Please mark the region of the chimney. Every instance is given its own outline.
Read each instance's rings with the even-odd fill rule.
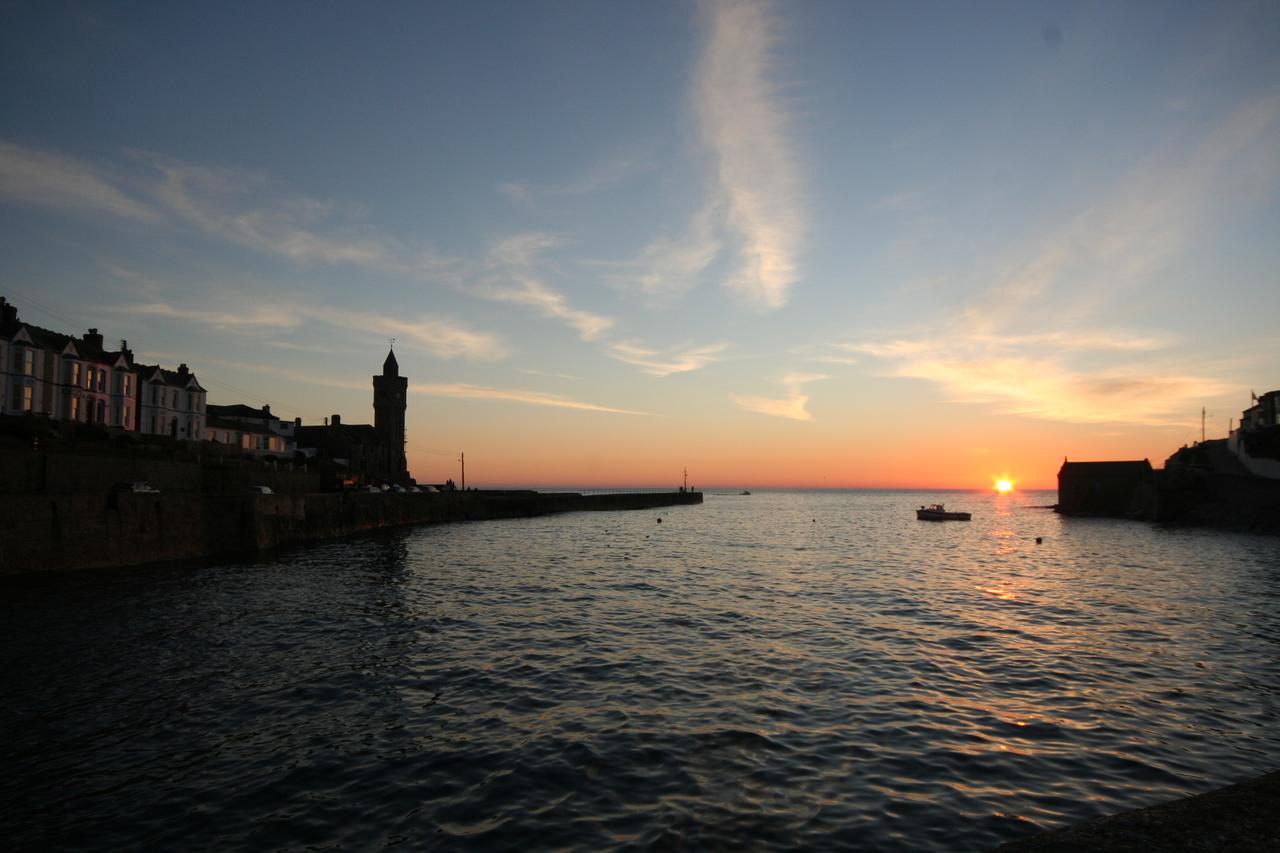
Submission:
[[[97,328],[89,328],[82,338],[85,343],[95,347],[102,350],[103,344],[103,337]]]
[[[337,426],[341,424],[340,415],[338,414],[333,414],[330,419],[330,425]]]
[[[17,307],[0,296],[0,324],[5,324],[17,321]]]
[[[180,377],[185,378],[190,375],[190,371],[187,364],[183,363],[179,365],[177,372]]]
[[[262,411],[264,415],[269,416],[271,413],[269,404],[263,404]]]
[[[295,418],[294,423],[296,428],[301,428],[302,424],[302,420],[300,416]]]

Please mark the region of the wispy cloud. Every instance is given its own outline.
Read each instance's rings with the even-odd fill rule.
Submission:
[[[89,163],[63,154],[33,149],[0,140],[0,198],[65,209],[75,209],[106,213],[134,220],[156,220],[160,216],[154,208],[121,190]]]
[[[932,381],[954,402],[994,405],[1000,412],[1067,422],[1127,422],[1155,425],[1178,423],[1199,402],[1228,389],[1222,382],[1206,377],[1168,354],[1177,340],[1172,337],[1119,330],[1082,332],[1065,331],[1001,336],[985,325],[978,331],[971,331],[971,324],[959,323],[935,327],[910,337],[844,344],[841,348],[882,361],[890,375]],[[1112,364],[1099,364],[1097,359],[1112,359]]]
[[[607,354],[619,361],[641,367],[645,373],[658,377],[665,377],[673,374],[698,370],[719,360],[719,356],[728,346],[727,342],[697,347],[679,347],[662,350],[655,350],[632,341],[610,343],[605,350]]]
[[[284,256],[300,263],[343,264],[384,267],[398,263],[403,252],[386,237],[341,218],[335,204],[301,196],[260,195],[270,187],[265,177],[232,169],[194,165],[139,151],[133,155],[152,169],[159,178],[147,184],[147,191],[162,205],[209,234],[265,252]]]
[[[548,284],[545,254],[561,244],[559,238],[542,232],[519,233],[499,242],[484,259],[443,257],[426,247],[405,244],[369,226],[331,202],[279,192],[265,176],[236,169],[190,164],[148,152],[132,151],[126,161],[133,169],[111,178],[103,168],[68,157],[0,142],[0,198],[74,209],[86,209],[134,219],[183,222],[207,235],[303,264],[346,265],[431,283],[443,283],[486,300],[521,305],[569,325],[584,341],[597,341],[615,324],[613,318],[572,305],[565,294]],[[429,318],[399,319],[366,315],[366,328],[415,340],[423,349],[444,357],[496,358],[505,351],[493,336],[468,330],[453,322]],[[239,320],[240,305],[233,311],[201,311],[190,314],[193,321],[230,327],[296,327],[297,319],[260,305],[249,308]],[[178,308],[157,301],[142,308],[153,315],[177,316]],[[119,276],[141,286],[140,277],[118,266]],[[358,321],[347,314],[347,326]]]
[[[546,233],[533,232],[510,236],[491,249],[488,267],[472,278],[469,287],[474,294],[489,300],[530,306],[544,316],[560,320],[576,330],[581,340],[594,341],[599,339],[615,324],[612,318],[572,306],[565,295],[547,284],[542,276],[539,261],[543,253],[560,245],[559,239]]]
[[[574,399],[560,395],[513,389],[503,389],[463,383],[443,383],[439,384],[411,384],[410,392],[434,396],[481,399],[521,403],[523,404],[628,415],[648,415],[649,413],[601,405]]]
[[[995,404],[1001,412],[1067,422],[1127,422],[1151,425],[1165,425],[1185,422],[1187,412],[1200,402],[1228,389],[1226,385],[1216,380],[1155,365],[1132,364],[1086,370],[1066,364],[1060,357],[1039,355],[1000,355],[980,346],[960,347],[952,340],[945,345],[896,362],[892,374],[936,382],[955,402]]]
[[[803,391],[805,385],[830,378],[824,374],[802,373],[791,373],[781,378],[778,383],[787,391],[786,396],[779,398],[752,396],[732,395],[733,402],[745,410],[765,415],[803,421],[812,420],[812,416],[807,407],[810,397]]]
[[[238,307],[233,311],[191,307],[181,308],[162,302],[150,302],[111,307],[104,309],[118,313],[144,317],[159,317],[210,326],[223,330],[232,330],[243,327],[282,330],[294,329],[302,324],[302,318],[297,310],[260,305],[249,305]]]
[[[696,69],[693,97],[702,135],[716,158],[718,194],[722,199],[728,225],[740,242],[739,267],[726,284],[752,303],[770,310],[782,306],[798,277],[797,257],[806,227],[800,205],[798,169],[787,131],[788,120],[770,76],[772,71],[770,49],[777,36],[777,22],[768,3],[712,0],[705,5],[710,37]]]
[[[488,299],[532,306],[545,316],[561,320],[575,329],[584,341],[598,340],[614,323],[614,319],[571,307],[563,294],[554,290],[534,276],[517,274],[511,277],[510,282],[512,286],[496,288],[488,291]]]
[[[1140,288],[1160,284],[1159,276],[1195,238],[1199,229],[1211,226],[1217,207],[1260,197],[1280,183],[1280,151],[1273,143],[1280,131],[1280,90],[1240,105],[1201,137],[1166,147],[1147,157],[1091,204],[1050,230],[1024,255],[1005,258],[959,314],[897,338],[872,338],[843,345],[844,351],[881,360],[891,374],[934,382],[951,400],[990,404],[1004,412],[1068,422],[1124,422],[1151,425],[1179,424],[1205,401],[1230,389],[1213,375],[1213,364],[1176,351],[1177,338],[1167,333],[1112,328],[1106,320]],[[1050,330],[1035,326],[1036,321],[1054,323]],[[1157,291],[1153,304],[1168,297]]]
[[[459,323],[443,318],[426,315],[393,317],[367,312],[353,312],[315,307],[304,307],[303,312],[305,317],[326,323],[332,327],[383,337],[392,337],[443,359],[462,358],[475,361],[492,361],[504,358],[507,354],[507,348],[498,337],[490,333],[477,331]]]
[[[382,315],[370,312],[354,312],[308,304],[305,299],[298,299],[296,305],[249,305],[230,310],[206,306],[178,306],[161,302],[126,304],[105,309],[118,313],[136,316],[162,317],[216,328],[222,331],[256,334],[293,331],[313,322],[328,326],[330,336],[336,332],[346,335],[395,339],[444,359],[461,358],[476,361],[490,361],[502,358],[507,354],[506,346],[497,337],[442,318],[427,316],[407,317]]]
[[[686,293],[697,285],[701,276],[722,250],[722,240],[716,235],[715,220],[717,206],[712,200],[694,215],[678,236],[664,234],[654,239],[632,260],[620,263],[594,265],[612,268],[608,279],[625,291],[639,290],[660,304]]]
[[[569,374],[543,371],[531,368],[517,368],[519,372],[531,375],[578,381],[582,378]]]
[[[1070,422],[1128,422],[1155,425],[1178,424],[1195,404],[1228,389],[1223,383],[1201,375],[1167,354],[1177,341],[1172,337],[1114,330],[1083,333],[1062,332],[1001,336],[984,331],[970,333],[960,324],[911,337],[845,345],[848,350],[885,361],[892,376],[928,380],[938,385],[951,401],[994,405],[1003,413]],[[1098,357],[1127,360],[1098,365]]]
[[[635,154],[620,154],[596,163],[575,179],[559,185],[537,185],[520,181],[499,182],[496,189],[512,201],[524,205],[533,204],[537,199],[589,195],[612,189],[623,184],[642,173],[656,169],[652,156]]]

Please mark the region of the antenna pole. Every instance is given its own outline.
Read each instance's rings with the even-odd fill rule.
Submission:
[[[465,453],[460,453],[461,473],[461,478],[462,490],[465,491],[466,489],[465,472]]]
[[[684,478],[683,482],[684,486],[684,491],[688,491],[687,476],[687,465],[684,469]]]
[[[1205,427],[1206,411],[1205,407],[1202,407],[1202,434],[1201,443],[1205,443]]]

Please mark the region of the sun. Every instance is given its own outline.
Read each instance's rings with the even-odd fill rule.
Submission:
[[[996,491],[1002,494],[1008,493],[1012,491],[1014,487],[1014,483],[1010,480],[1006,478],[996,479],[994,486]]]

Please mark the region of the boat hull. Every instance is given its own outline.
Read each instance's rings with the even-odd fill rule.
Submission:
[[[917,511],[917,516],[918,520],[940,521],[967,521],[971,520],[971,514],[967,512],[940,512],[923,509]]]

